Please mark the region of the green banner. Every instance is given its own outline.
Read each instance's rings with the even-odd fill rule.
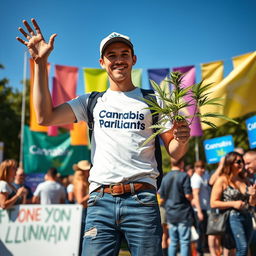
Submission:
[[[49,136],[44,133],[31,131],[28,126],[25,126],[24,133],[24,143],[23,148],[24,156],[23,154],[24,169],[26,173],[45,173],[49,168],[53,167],[57,168],[58,172],[63,175],[73,174],[72,165],[76,163],[81,160],[86,160],[90,161],[90,151],[87,146],[71,146],[70,141],[70,133],[61,134],[58,136]]]

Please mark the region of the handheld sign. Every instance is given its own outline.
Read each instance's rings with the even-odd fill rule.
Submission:
[[[4,210],[0,208],[0,255],[11,256],[11,255],[20,256],[46,256],[66,255],[69,256],[78,256],[82,213],[82,206],[77,204],[75,205],[65,205],[57,204],[55,205],[21,205],[15,206],[8,210]]]
[[[256,116],[252,116],[254,117],[249,118],[246,120],[246,124],[248,136],[249,143],[250,149],[256,148]]]
[[[233,139],[231,135],[226,135],[228,136],[218,137],[213,139],[209,139],[204,141],[204,148],[206,156],[207,162],[207,163],[211,164],[214,163],[218,163],[222,157],[226,155],[228,153],[234,151],[234,144]]]

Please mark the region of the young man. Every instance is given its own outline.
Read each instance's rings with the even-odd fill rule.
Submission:
[[[136,61],[133,46],[128,37],[117,33],[113,33],[102,40],[100,47],[100,65],[107,71],[110,83],[110,87],[103,96],[99,98],[93,112],[94,122],[94,129],[92,139],[92,151],[91,162],[93,166],[90,172],[90,193],[84,237],[83,255],[115,255],[119,252],[121,232],[125,237],[132,255],[161,255],[161,227],[159,210],[156,198],[156,179],[158,175],[155,153],[154,139],[142,147],[143,142],[152,134],[152,118],[145,102],[141,100],[143,96],[140,89],[135,87],[132,82],[131,75],[132,68]],[[35,62],[35,73],[33,94],[36,113],[39,124],[44,125],[58,125],[70,123],[82,120],[88,121],[87,110],[88,99],[90,94],[83,95],[69,102],[53,108],[48,85],[47,70],[46,66],[48,57],[53,48],[55,33],[50,38],[49,43],[45,42],[39,27],[33,18],[34,32],[27,21],[23,21],[28,33],[19,27],[20,31],[28,40],[16,39],[27,46],[31,55]],[[170,124],[165,132],[160,135],[168,152],[173,158],[177,159],[183,156],[187,148],[190,130],[186,122]]]
[[[169,226],[169,230],[170,244],[168,252],[168,256],[173,256],[177,255],[178,249],[179,244],[180,246],[180,256],[186,256],[190,254],[191,227],[193,223],[193,210],[191,205],[192,195],[192,189],[190,183],[190,178],[187,173],[181,171],[184,167],[184,163],[182,159],[177,160],[179,161],[172,160],[172,171],[165,175],[162,183],[160,189],[160,196],[165,207],[166,211],[167,219]]]
[[[61,184],[57,182],[57,169],[53,168],[50,168],[47,172],[45,176],[45,181],[39,184],[38,185],[34,193],[34,195],[32,201],[33,203],[38,204],[46,205],[47,204],[63,204],[65,203],[66,195],[65,188]]]

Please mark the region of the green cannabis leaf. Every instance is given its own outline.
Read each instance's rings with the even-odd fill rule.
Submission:
[[[223,106],[220,102],[222,98],[211,98],[208,89],[212,84],[203,85],[203,81],[200,82],[186,88],[182,86],[182,81],[185,74],[177,71],[170,73],[169,77],[165,80],[168,84],[172,84],[173,88],[171,91],[166,89],[165,87],[162,87],[152,80],[150,82],[157,96],[162,102],[163,106],[159,105],[155,97],[148,99],[143,99],[148,105],[147,109],[151,109],[152,115],[158,114],[159,118],[158,123],[150,127],[154,129],[154,133],[142,144],[144,145],[154,138],[163,131],[164,131],[166,122],[169,121],[173,122],[185,120],[190,125],[194,120],[197,116],[201,121],[203,123],[213,128],[217,128],[215,124],[206,119],[209,118],[218,118],[238,124],[236,121],[224,115],[217,113],[209,113],[201,114],[199,109],[203,106],[210,105],[216,105]],[[186,108],[193,105],[194,105],[195,112],[191,115],[187,114]],[[189,96],[191,100],[187,101],[183,100],[185,96]]]

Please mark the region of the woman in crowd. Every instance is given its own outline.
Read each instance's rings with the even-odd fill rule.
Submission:
[[[91,166],[89,162],[85,160],[83,160],[78,162],[78,163],[73,165],[73,170],[75,171],[73,179],[73,183],[74,187],[73,188],[73,192],[74,198],[76,203],[81,204],[83,207],[82,224],[81,229],[80,246],[79,250],[81,253],[82,246],[82,242],[85,225],[85,220],[87,208],[87,202],[89,198],[89,184],[88,180],[89,176],[89,171]]]
[[[0,165],[0,208],[4,209],[8,209],[14,205],[22,203],[26,203],[26,195],[27,191],[24,187],[20,187],[20,188],[16,190],[16,188],[11,183],[15,181],[14,180],[17,168],[17,162],[12,159],[11,159],[3,161]]]
[[[229,221],[230,229],[235,241],[236,247],[236,256],[246,256],[248,251],[248,247],[251,237],[253,229],[252,226],[252,219],[250,211],[251,206],[255,206],[256,202],[256,189],[255,185],[251,187],[244,174],[244,162],[242,157],[243,156],[236,152],[230,152],[225,156],[223,167],[221,171],[219,176],[214,184],[211,195],[211,207],[230,211],[229,217]]]

